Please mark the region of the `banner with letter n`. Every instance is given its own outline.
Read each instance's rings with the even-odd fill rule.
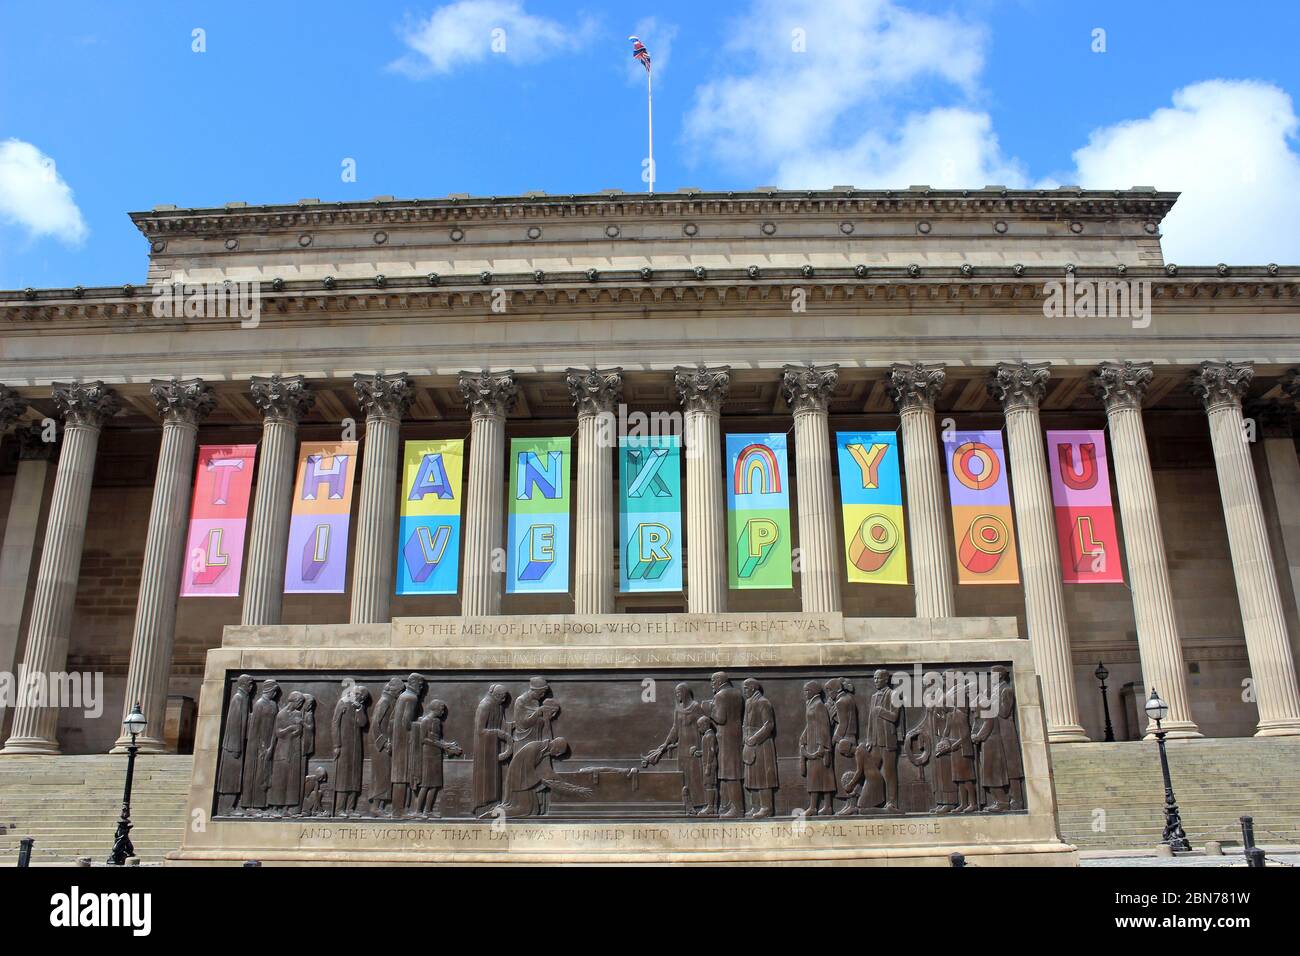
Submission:
[[[301,444],[292,505],[285,575],[285,593],[344,593],[351,508],[358,443],[354,441],[335,442],[305,442]]]
[[[944,442],[959,579],[959,584],[1015,584],[1019,582],[1015,530],[1002,434],[997,431],[954,431],[945,433]]]
[[[457,594],[464,456],[463,438],[405,442],[399,520],[397,594]]]
[[[1103,430],[1058,430],[1047,432],[1047,446],[1058,543],[1064,583],[1123,583],[1117,530],[1111,494],[1105,435]]]
[[[620,592],[664,592],[681,591],[683,584],[682,566],[680,438],[674,435],[630,436],[621,438],[619,457],[621,535]]]
[[[203,445],[199,450],[180,593],[184,597],[210,596],[217,597],[239,596],[247,519],[257,446],[249,445]]]
[[[792,587],[792,561],[787,458],[787,437],[785,433],[765,434],[727,434],[726,439],[727,462],[727,513],[729,548],[729,587],[736,589],[775,589]]]
[[[846,556],[848,582],[900,585],[908,584],[906,538],[904,524],[897,435],[892,431],[838,432],[836,436]]]
[[[570,459],[570,437],[556,438],[517,438],[511,440],[506,589],[508,593],[566,593],[569,589]]]

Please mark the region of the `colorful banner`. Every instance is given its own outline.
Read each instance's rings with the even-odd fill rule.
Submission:
[[[906,544],[897,438],[895,431],[874,432],[840,432],[836,435],[846,556],[847,577],[850,582],[903,585],[908,584]]]
[[[570,438],[517,438],[511,440],[506,589],[508,593],[567,593],[569,588],[570,460]]]
[[[246,526],[257,446],[251,445],[203,445],[199,450],[180,594],[184,597],[202,596],[219,597],[239,596]]]
[[[1047,432],[1047,445],[1058,542],[1062,563],[1063,579],[1066,583],[1123,583],[1117,530],[1112,502],[1104,430],[1060,430]]]
[[[682,590],[681,478],[680,439],[674,435],[621,438],[619,463],[621,532],[620,592],[669,592]]]
[[[1015,530],[1002,434],[997,431],[954,431],[945,433],[944,446],[960,584],[1015,584],[1019,582]]]
[[[293,498],[285,576],[285,593],[344,593],[351,505],[353,496],[357,441],[345,442],[305,442],[301,444]]]
[[[787,439],[784,433],[766,434],[730,434],[726,435],[727,470],[727,513],[729,548],[729,587],[737,589],[772,589],[792,587],[791,539],[787,458]]]
[[[457,594],[464,460],[464,442],[461,438],[405,442],[399,518],[397,594]]]

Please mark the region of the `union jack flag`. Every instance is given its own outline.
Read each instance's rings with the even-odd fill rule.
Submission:
[[[633,50],[632,54],[635,59],[642,63],[648,73],[651,71],[651,57],[649,51],[638,37],[630,35],[629,39],[633,44]]]

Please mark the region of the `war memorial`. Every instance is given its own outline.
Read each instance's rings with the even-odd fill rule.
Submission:
[[[1299,266],[1176,265],[1161,254],[1160,227],[1176,193],[986,188],[541,195],[159,208],[131,215],[149,245],[148,274],[138,286],[0,291],[0,594],[0,669],[16,675],[4,713],[1,765],[51,767],[69,755],[193,754],[185,828],[167,863],[764,863],[946,864],[954,851],[983,865],[1075,865],[1077,848],[1060,834],[1054,761],[1097,740],[1257,738],[1253,746],[1284,748],[1299,732],[1300,474],[1292,418],[1300,391]],[[56,700],[86,674],[102,675],[101,715]],[[1096,695],[1096,661],[1108,666],[1113,695]],[[1144,708],[1155,692],[1168,709],[1158,728]],[[139,708],[138,740],[118,720]]]

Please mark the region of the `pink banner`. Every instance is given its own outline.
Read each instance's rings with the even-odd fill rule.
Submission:
[[[201,445],[199,452],[180,596],[230,597],[239,595],[247,518],[257,445]]]
[[[1123,583],[1117,528],[1112,501],[1104,431],[1099,430],[1047,431],[1047,446],[1058,541],[1062,564],[1063,580],[1067,583]]]

